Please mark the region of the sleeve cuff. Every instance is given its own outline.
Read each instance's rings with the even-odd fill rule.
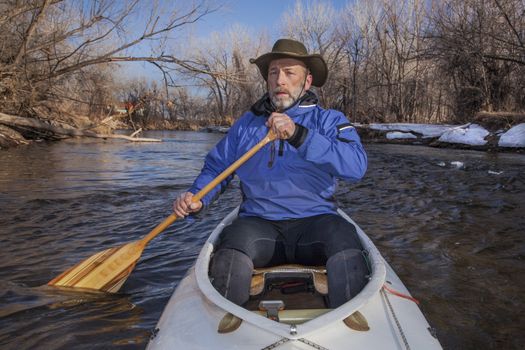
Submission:
[[[295,131],[293,135],[287,140],[289,144],[296,148],[299,148],[305,141],[309,131],[307,128],[299,124],[295,123]]]

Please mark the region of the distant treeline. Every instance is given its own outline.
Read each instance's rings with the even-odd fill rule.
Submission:
[[[263,94],[265,86],[255,66],[248,63],[250,59],[270,50],[275,38],[236,25],[203,39],[192,36],[192,26],[198,26],[202,17],[221,9],[205,2],[168,2],[157,5],[149,1],[109,1],[13,0],[0,3],[0,112],[21,116],[56,120],[74,125],[81,114],[97,122],[117,120],[135,128],[194,128],[207,125],[229,125]],[[275,15],[280,19],[280,36],[302,40],[311,52],[321,53],[328,63],[330,74],[327,84],[317,92],[324,107],[340,109],[353,121],[374,122],[463,123],[472,120],[478,112],[525,112],[525,2],[521,0],[356,0],[337,10],[330,1],[298,1],[284,13]],[[131,61],[147,62],[163,73],[161,81],[131,80],[125,76],[125,65]]]

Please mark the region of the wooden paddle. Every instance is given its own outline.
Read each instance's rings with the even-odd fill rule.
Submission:
[[[109,292],[117,292],[124,283],[136,264],[142,253],[146,245],[154,238],[163,231],[177,219],[176,214],[172,214],[161,223],[143,238],[137,241],[131,242],[122,246],[105,250],[94,255],[74,266],[49,282],[48,285],[99,290]],[[217,185],[229,176],[252,156],[268,143],[276,139],[276,135],[270,130],[264,138],[201,190],[193,196],[193,201],[196,202],[200,200]]]

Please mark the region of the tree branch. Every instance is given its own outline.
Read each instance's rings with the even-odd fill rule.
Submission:
[[[32,20],[30,25],[26,32],[22,43],[19,48],[18,52],[16,56],[13,65],[18,66],[27,49],[27,45],[29,41],[32,37],[35,31],[38,24],[45,12],[51,1],[49,0],[44,0],[44,1],[37,14]]]

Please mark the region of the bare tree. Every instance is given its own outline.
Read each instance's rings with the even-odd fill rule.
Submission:
[[[326,61],[329,71],[329,78],[326,84],[323,88],[318,89],[320,99],[322,104],[326,106],[334,106],[338,104],[341,95],[333,93],[341,88],[340,83],[337,78],[338,67],[343,59],[341,43],[337,40],[336,31],[339,18],[331,2],[318,0],[304,1],[295,1],[294,7],[284,14],[282,18],[281,31],[287,37],[293,38],[303,42],[309,51],[321,54]]]
[[[525,3],[520,0],[494,0],[490,1],[472,0],[465,1],[448,0],[433,3],[432,28],[428,35],[432,42],[431,56],[439,65],[443,74],[448,77],[451,86],[450,93],[456,120],[461,121],[468,120],[479,111],[523,110],[525,106],[522,95],[525,89],[525,84],[523,80],[525,55],[524,41],[525,31]]]
[[[341,19],[338,30],[338,35],[347,61],[343,63],[339,72],[341,77],[342,95],[343,99],[340,107],[343,111],[352,116],[352,120],[368,121],[377,113],[371,101],[376,99],[372,98],[369,102],[369,80],[367,77],[370,65],[374,57],[375,47],[374,34],[375,28],[373,24],[377,22],[380,16],[381,8],[378,1],[369,1],[362,3],[348,3],[341,13]]]
[[[162,71],[163,82],[135,82],[121,88],[121,98],[135,106],[128,118],[133,127],[193,127],[207,123],[229,124],[252,104],[266,89],[254,65],[249,64],[249,59],[269,50],[270,43],[264,32],[254,34],[241,27],[232,27],[221,33],[212,33],[207,39],[196,39],[185,33],[174,40],[174,35],[214,10],[205,0],[194,2],[152,2],[144,0],[100,0],[92,2],[65,0],[5,0],[0,3],[0,112],[22,116],[37,116],[77,126],[81,121],[70,116],[75,113],[100,117],[96,120],[107,120],[108,105],[114,105],[116,87],[121,86],[118,67],[125,62],[144,61]],[[525,111],[525,2],[521,0],[405,0],[394,2],[383,0],[365,0],[350,2],[339,12],[329,0],[298,0],[281,18],[281,34],[304,42],[309,51],[323,54],[330,71],[328,82],[317,92],[324,107],[341,109],[356,121],[401,122],[466,122],[480,111]],[[5,117],[11,127],[16,119]]]
[[[0,72],[0,108],[7,111],[22,114],[31,114],[32,108],[53,98],[55,88],[91,67],[112,62],[145,61],[155,64],[162,69],[169,63],[192,69],[190,64],[171,55],[166,55],[162,53],[163,43],[169,33],[198,20],[212,10],[203,2],[174,6],[169,3],[169,10],[149,1],[131,0],[119,2],[106,0],[91,2],[37,0],[25,2],[14,1],[3,4],[0,16]],[[146,44],[153,44],[159,53],[142,55],[141,52],[153,52],[151,48],[147,49]]]
[[[192,64],[200,69],[191,71],[187,70],[182,71],[188,80],[199,85],[207,94],[212,103],[207,104],[214,109],[210,111],[216,118],[219,123],[230,121],[246,111],[249,107],[262,93],[262,85],[256,67],[249,63],[249,58],[254,57],[261,51],[262,40],[253,40],[244,28],[235,26],[222,33],[212,33],[209,38],[200,41],[194,40],[195,45],[189,49],[189,53],[193,58]]]
[[[196,69],[191,63],[173,55],[165,53],[166,44],[171,34],[198,20],[215,9],[210,7],[205,0],[186,3],[154,2],[143,0],[130,0],[120,1],[102,0],[90,2],[69,0],[35,0],[21,1],[10,0],[0,3],[0,111],[14,115],[59,121],[77,126],[79,118],[64,118],[63,115],[84,114],[102,117],[108,104],[113,104],[113,79],[116,63],[142,61],[152,63],[168,77],[173,66],[191,70]],[[153,115],[167,116],[167,107],[163,101],[154,100],[142,109],[151,109]],[[142,121],[149,122],[148,116],[143,116]],[[161,88],[152,92],[161,94]],[[111,62],[113,69],[107,67]]]

